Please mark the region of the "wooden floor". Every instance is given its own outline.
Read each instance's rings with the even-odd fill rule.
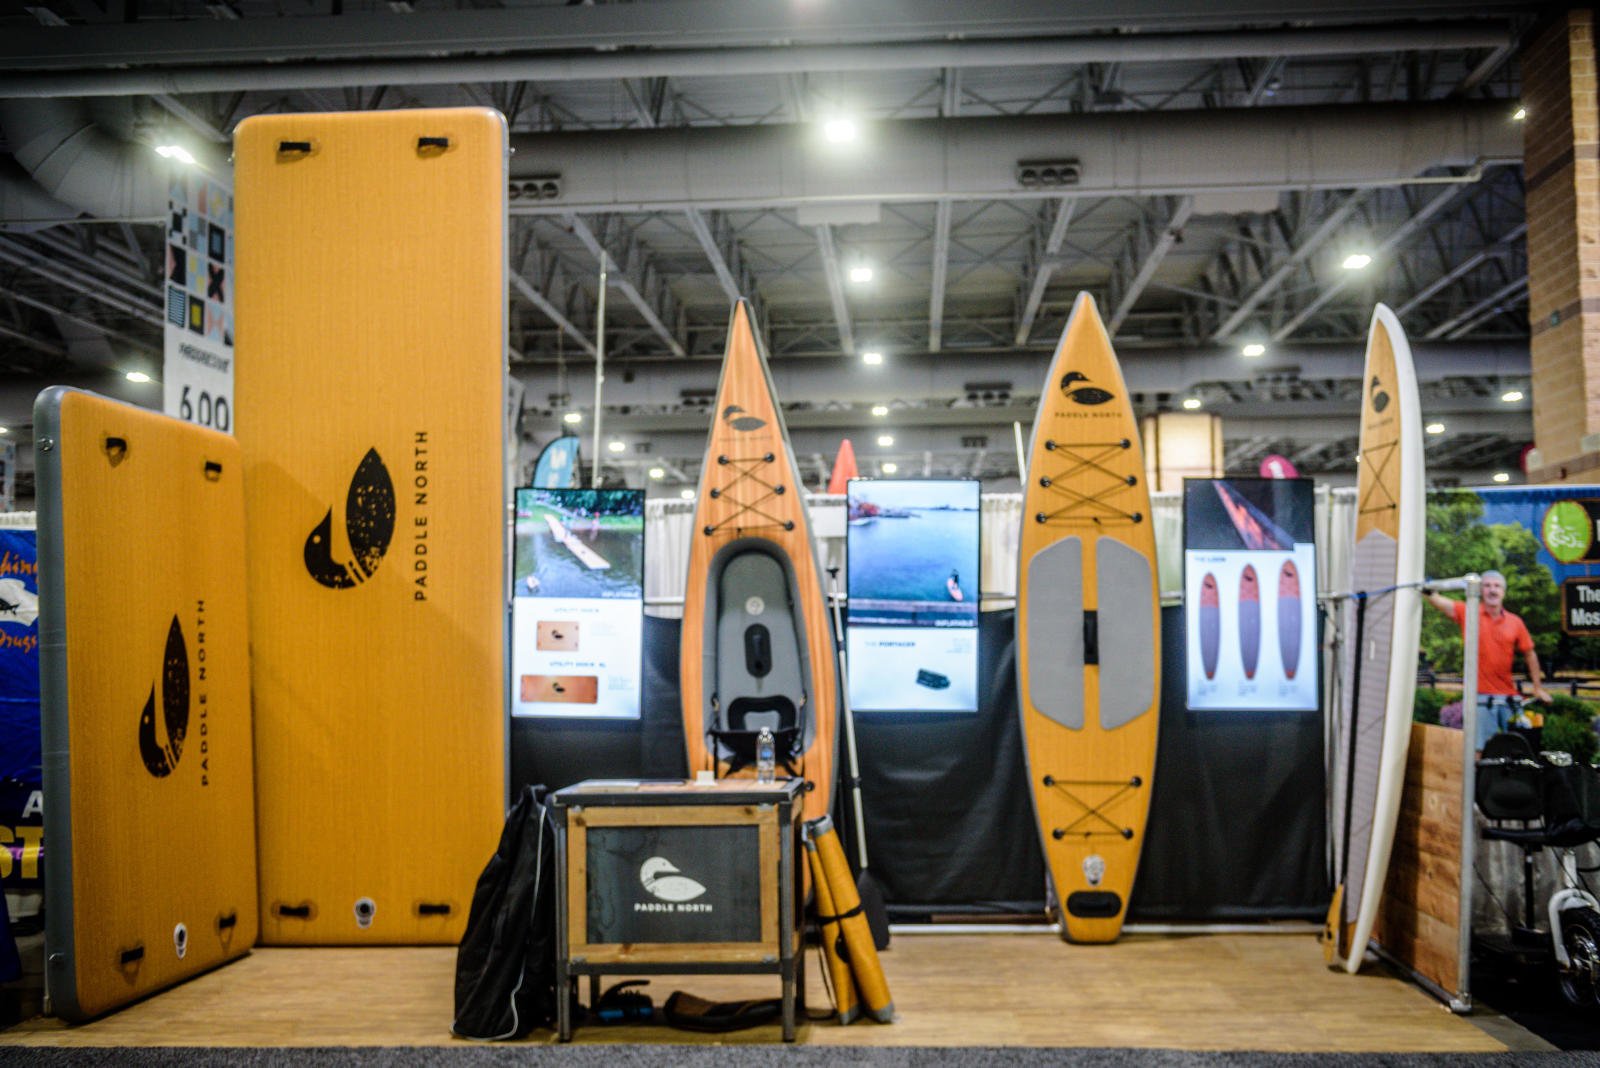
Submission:
[[[1508,1048],[1466,1019],[1454,1016],[1417,988],[1375,967],[1354,978],[1326,969],[1312,935],[1131,936],[1112,946],[1070,946],[1047,934],[945,935],[898,935],[883,960],[900,1019],[895,1025],[810,1023],[801,1026],[800,1042],[818,1045],[1157,1047],[1201,1050],[1336,1051],[1498,1051]],[[0,1045],[433,1045],[451,1043],[453,948],[276,949],[260,949],[238,962],[81,1028],[39,1019],[0,1034]],[[588,1026],[577,1031],[577,1043],[777,1042],[775,1025],[734,1034],[701,1036],[660,1026]],[[656,977],[648,989],[659,1006],[674,989],[725,999],[776,995],[775,977]],[[812,1006],[825,1003],[813,954],[807,968]],[[550,1032],[540,1030],[528,1041],[552,1043]]]

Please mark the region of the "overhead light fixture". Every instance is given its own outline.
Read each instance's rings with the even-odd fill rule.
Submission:
[[[625,451],[626,447],[625,443],[621,440],[614,439],[609,441],[607,446],[609,451],[613,453],[621,453]]]
[[[881,464],[882,473],[891,475],[897,473],[898,469],[897,464],[891,461],[887,461]]]
[[[888,434],[878,435],[877,444],[881,447],[893,447],[895,438]]]
[[[196,163],[195,157],[183,146],[174,144],[156,146],[155,151],[164,158],[175,159],[185,164],[192,165]]]
[[[1499,483],[1504,483],[1509,482],[1510,478],[1509,474],[1505,472],[1497,472],[1492,477],[1494,482]]]
[[[1511,116],[1512,120],[1517,122],[1524,121],[1527,116],[1527,110],[1525,106],[1519,105],[1513,112]]]
[[[880,404],[878,405],[874,405],[871,409],[871,415],[878,417],[883,417],[887,415],[889,408],[885,405]]]
[[[664,468],[659,467],[653,467],[648,470],[648,477],[654,480],[659,480],[663,478],[665,474]]]
[[[825,121],[823,125],[823,132],[827,141],[836,144],[841,144],[855,141],[858,137],[860,132],[858,124],[854,119],[844,116],[836,116]]]
[[[1524,395],[1522,391],[1518,390],[1509,390],[1502,395],[1501,400],[1507,403],[1515,403],[1524,399]]]
[[[582,422],[582,417],[581,413],[574,411],[566,413],[563,417],[563,421],[569,425],[576,425]]]
[[[871,282],[874,276],[873,268],[866,264],[857,264],[849,268],[848,276],[850,281],[855,284],[863,284]]]
[[[876,350],[868,350],[861,353],[863,362],[868,365],[880,365],[883,361],[883,352]]]
[[[687,500],[692,500],[695,496],[695,490],[691,488],[685,488],[680,491],[680,498]]]
[[[151,377],[145,372],[135,370],[126,372],[125,376],[128,381],[138,384],[143,384],[151,381]]]
[[[0,435],[3,435],[9,433],[9,428],[4,426],[0,426]]]
[[[1347,270],[1361,270],[1368,266],[1373,258],[1367,253],[1355,252],[1346,256],[1342,263],[1342,267]]]
[[[1186,410],[1197,410],[1203,405],[1199,398],[1190,397],[1183,400],[1182,407]]]
[[[1426,425],[1425,432],[1431,435],[1435,435],[1442,434],[1445,430],[1445,425],[1441,422],[1433,422]]]
[[[1260,343],[1249,343],[1242,347],[1241,352],[1244,357],[1249,357],[1253,358],[1263,356],[1266,350],[1265,345]]]

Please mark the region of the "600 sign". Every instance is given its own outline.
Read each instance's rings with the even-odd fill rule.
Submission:
[[[231,415],[228,399],[224,396],[213,396],[205,391],[193,391],[191,386],[185,385],[182,390],[179,406],[179,416],[184,420],[225,432],[231,431]],[[198,394],[191,400],[192,391]]]

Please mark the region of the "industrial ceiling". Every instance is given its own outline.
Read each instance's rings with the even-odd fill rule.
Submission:
[[[1229,471],[1250,472],[1268,452],[1337,479],[1353,472],[1360,354],[1373,301],[1389,302],[1413,337],[1428,421],[1430,470],[1441,482],[1513,470],[1531,431],[1517,45],[1538,15],[1528,4],[1430,0],[1386,3],[991,0],[671,0],[570,4],[499,0],[40,0],[0,7],[0,420],[26,445],[31,394],[49,382],[74,382],[154,405],[160,390],[120,378],[133,365],[160,376],[163,176],[153,145],[184,140],[207,165],[225,169],[230,130],[255,113],[471,105],[499,108],[510,122],[511,369],[526,386],[523,430],[530,455],[574,411],[591,428],[600,256],[608,263],[604,432],[606,477],[671,492],[694,479],[732,298],[752,298],[798,450],[819,479],[841,436],[855,439],[864,471],[1016,478],[1012,422],[1027,426],[1047,360],[1077,291],[1096,295],[1142,412],[1176,409],[1189,400],[1223,416]],[[854,119],[856,140],[828,142],[827,122]],[[1352,252],[1373,257],[1363,271],[1341,267]]]

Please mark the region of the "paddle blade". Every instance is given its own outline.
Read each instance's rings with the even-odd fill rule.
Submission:
[[[875,947],[880,952],[889,949],[891,936],[885,898],[881,887],[868,870],[862,869],[859,874],[857,885],[862,907],[865,914]]]
[[[1340,920],[1344,887],[1341,883],[1335,889],[1321,937],[1325,962],[1332,966],[1339,956],[1339,933],[1341,925]]]

